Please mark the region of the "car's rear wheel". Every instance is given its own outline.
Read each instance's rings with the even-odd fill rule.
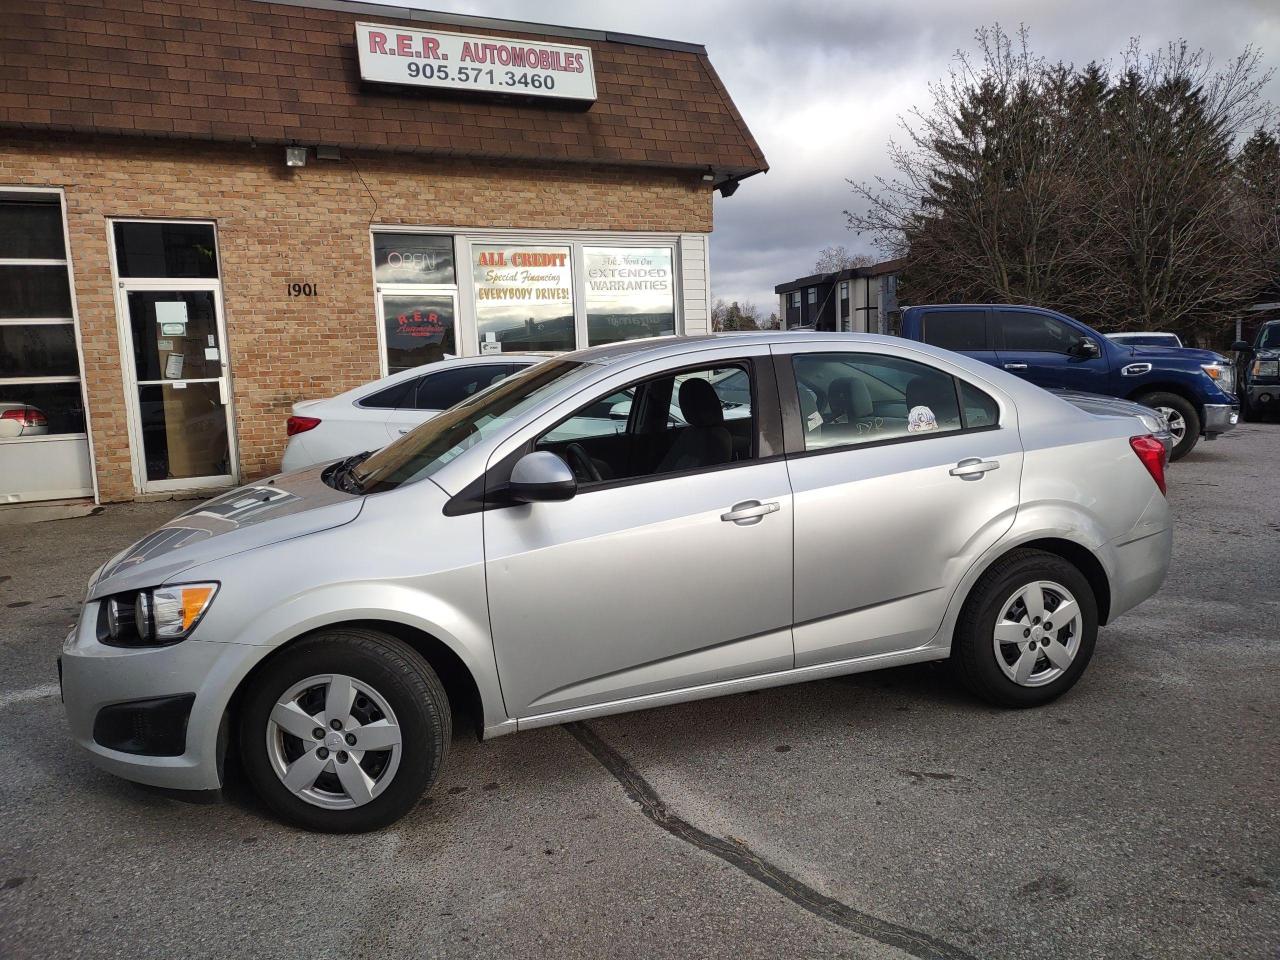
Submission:
[[[403,816],[435,781],[452,737],[448,698],[436,674],[420,655],[398,639],[372,630],[343,628],[312,635],[285,648],[253,677],[244,695],[239,726],[240,749],[246,774],[263,800],[283,818],[308,829],[330,832],[357,832],[380,828]]]
[[[1176,461],[1187,455],[1198,443],[1202,425],[1199,415],[1194,404],[1178,394],[1161,391],[1157,391],[1140,396],[1139,402],[1161,413],[1168,421],[1174,444],[1170,457],[1170,461]]]
[[[1096,599],[1087,578],[1073,565],[1061,557],[1040,550],[1018,550],[996,562],[974,585],[958,619],[953,639],[952,661],[960,678],[973,693],[992,703],[1007,707],[1031,707],[1050,702],[1069,690],[1083,673],[1093,653],[1098,627]]]

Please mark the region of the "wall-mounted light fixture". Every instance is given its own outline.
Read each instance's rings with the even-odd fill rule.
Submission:
[[[300,146],[290,146],[286,148],[286,167],[305,167],[307,159],[307,148]]]
[[[710,168],[703,174],[701,179],[705,182],[714,182],[715,178],[714,172]]]

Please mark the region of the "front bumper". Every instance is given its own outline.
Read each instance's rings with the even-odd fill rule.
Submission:
[[[1236,426],[1239,418],[1239,404],[1205,404],[1203,408],[1202,421],[1202,432],[1211,436],[1224,433]]]
[[[195,790],[218,789],[221,785],[221,754],[219,733],[229,700],[240,682],[271,649],[258,646],[191,639],[163,648],[116,648],[99,643],[96,636],[97,602],[86,603],[79,623],[67,637],[61,659],[62,686],[64,706],[72,736],[97,766],[123,778],[160,787]],[[167,756],[147,755],[111,749],[94,740],[95,725],[101,709],[112,704],[194,694],[186,729],[185,746],[180,754]]]
[[[1251,383],[1247,388],[1248,401],[1251,406],[1258,408],[1280,404],[1280,383],[1262,384]]]

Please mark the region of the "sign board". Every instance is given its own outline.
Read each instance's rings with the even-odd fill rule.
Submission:
[[[357,23],[355,29],[361,79],[370,82],[591,102],[597,99],[591,48],[587,47],[425,30],[407,27]]]

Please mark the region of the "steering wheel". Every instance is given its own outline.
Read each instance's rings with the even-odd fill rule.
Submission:
[[[603,478],[591,457],[579,443],[574,442],[569,444],[565,449],[565,454],[573,471],[582,482],[601,482]]]

